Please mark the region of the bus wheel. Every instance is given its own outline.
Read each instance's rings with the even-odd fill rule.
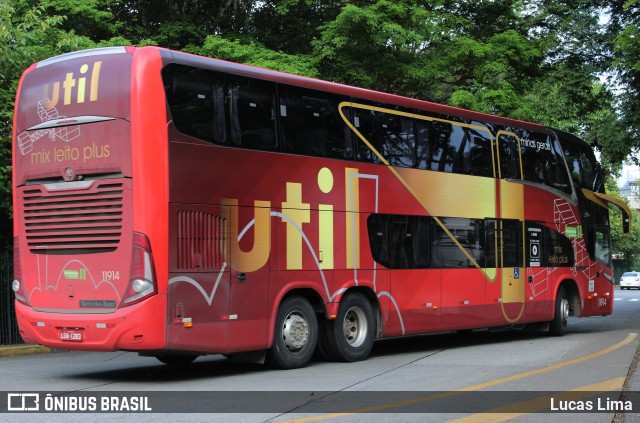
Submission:
[[[375,336],[375,322],[372,305],[364,295],[356,292],[346,295],[341,301],[336,319],[325,323],[321,334],[320,349],[324,356],[332,360],[352,362],[366,359],[371,351]]]
[[[556,336],[560,336],[564,335],[566,331],[570,308],[569,305],[569,301],[564,287],[560,286],[558,290],[556,298],[554,319],[550,323],[549,334]]]
[[[291,369],[305,366],[312,357],[317,344],[318,328],[317,318],[313,309],[307,300],[298,296],[287,297],[281,304],[277,314],[273,345],[267,356],[269,363],[276,368],[285,369]]]
[[[189,364],[195,360],[199,355],[180,355],[176,354],[174,355],[160,355],[155,357],[160,361],[165,364],[172,366],[185,366]]]

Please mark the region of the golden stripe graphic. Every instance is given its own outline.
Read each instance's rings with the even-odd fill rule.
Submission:
[[[443,122],[462,127],[468,128],[487,133],[493,147],[494,138],[492,133],[485,127],[477,125],[462,123],[410,113],[373,106],[347,102],[342,102],[339,106],[339,112],[343,120],[347,125],[358,137],[378,158],[404,186],[422,206],[428,214],[434,217],[437,223],[474,266],[484,274],[486,278],[492,281],[495,280],[496,274],[495,270],[487,271],[479,265],[472,255],[467,251],[430,209],[427,204],[425,198],[417,193],[411,185],[401,175],[366,138],[353,124],[344,113],[343,108],[348,107],[355,108],[397,115],[426,121]],[[495,178],[495,166],[493,166],[493,172]],[[492,215],[486,216],[482,217],[492,217]]]

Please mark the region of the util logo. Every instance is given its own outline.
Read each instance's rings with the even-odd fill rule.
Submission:
[[[78,76],[73,72],[67,72],[64,81],[57,81],[50,84],[44,84],[43,91],[42,103],[47,110],[54,107],[59,103],[61,92],[63,99],[63,105],[69,105],[73,103],[81,104],[87,101],[93,102],[98,100],[98,95],[99,81],[102,61],[96,61],[92,65],[86,64],[81,65],[78,71]],[[89,92],[87,98],[87,87],[89,87]]]
[[[290,270],[303,269],[303,251],[310,251],[320,269],[334,269],[334,206],[330,204],[317,204],[317,226],[311,229],[306,227],[312,222],[312,209],[310,204],[302,200],[302,183],[286,182],[285,200],[281,204],[281,212],[274,210],[270,201],[254,200],[253,219],[243,229],[239,224],[238,199],[222,199],[222,215],[228,223],[229,237],[229,250],[225,249],[225,262],[233,256],[232,265],[239,272],[251,272],[262,268],[268,261],[271,251],[272,216],[278,218],[287,225],[286,234],[286,268]],[[345,195],[344,202],[345,230],[344,239],[346,268],[358,269],[360,260],[360,183],[364,180],[374,181],[376,188],[365,191],[378,201],[378,176],[358,173],[358,169],[344,168]],[[329,195],[334,187],[334,174],[327,168],[322,168],[318,173],[317,182],[321,192],[328,195],[328,200],[335,200],[334,196]],[[243,251],[240,246],[240,241],[250,227],[253,231],[253,247],[248,251]]]

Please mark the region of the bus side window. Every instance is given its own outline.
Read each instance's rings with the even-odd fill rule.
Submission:
[[[371,253],[375,261],[389,268],[396,269],[411,269],[428,268],[431,264],[430,258],[431,236],[433,221],[432,217],[416,215],[403,215],[371,214],[368,218],[367,223]]]
[[[502,248],[503,246],[502,257],[503,261],[501,267],[523,267],[523,250],[522,241],[523,222],[515,220],[503,220],[499,223],[502,227]]]
[[[529,133],[523,132],[520,136],[522,163],[524,172],[523,179],[532,182],[540,184],[545,184],[546,178],[547,167],[545,163],[546,155],[537,148],[537,140],[530,138]]]
[[[500,164],[500,177],[507,179],[514,179],[518,180],[521,179],[520,162],[520,156],[518,142],[517,138],[511,135],[500,134],[498,138],[498,144]]]
[[[431,266],[430,258],[431,258],[430,250],[431,244],[430,242],[432,229],[434,223],[432,217],[420,216],[409,216],[409,228],[412,258],[414,268],[427,268]]]
[[[356,144],[356,160],[374,163],[382,163],[379,155],[383,155],[381,132],[378,123],[377,113],[371,110],[354,107],[352,110],[352,121],[355,127],[364,139],[355,134]]]
[[[430,130],[430,122],[416,118],[415,123],[415,135],[416,145],[417,167],[420,169],[429,169],[430,156],[429,139],[431,131]]]
[[[434,267],[449,268],[469,268],[477,265],[484,266],[485,248],[484,220],[480,219],[458,218],[440,218],[441,223],[447,228],[448,233],[439,225],[435,225],[434,237],[432,243],[432,258]],[[463,247],[464,251],[460,248],[459,244]],[[455,240],[451,239],[452,235]]]
[[[449,140],[453,130],[451,124],[442,122],[434,122],[432,125],[434,132],[431,139],[432,143],[430,150],[430,163],[427,169],[435,171],[446,172],[451,172],[453,167],[453,162],[452,162],[449,150]]]
[[[465,173],[478,176],[493,176],[493,163],[491,151],[491,142],[483,132],[475,132],[475,130],[469,130],[470,135],[469,137],[470,141],[468,154],[468,168],[465,169]]]
[[[499,250],[498,244],[499,240],[498,234],[499,232],[499,221],[496,219],[484,219],[484,254],[483,267],[488,268],[494,268],[498,267],[498,263],[497,254]]]
[[[553,168],[548,171],[548,175],[551,175],[551,179],[548,181],[551,186],[566,193],[572,193],[570,182],[570,178],[566,168],[565,163],[562,157],[562,150],[559,141],[554,136],[548,136],[548,141],[551,148],[551,152],[553,160]]]
[[[607,266],[611,266],[611,258],[612,260],[611,249],[609,228],[610,227],[606,226],[599,225],[595,227],[595,249],[594,251],[595,257],[598,262]]]
[[[554,138],[545,134],[535,133],[527,133],[525,131],[521,137],[521,147],[524,172],[524,179],[536,183],[548,186],[567,193],[572,193],[569,177],[558,141]]]
[[[415,139],[414,134],[413,121],[409,118],[389,113],[378,113],[380,121],[382,140],[382,155],[392,166],[413,167],[415,163]]]
[[[471,158],[472,141],[467,128],[458,125],[442,122],[434,122],[433,127],[435,131],[434,142],[431,152],[431,161],[430,170],[450,173],[471,174],[472,169]]]
[[[468,168],[466,161],[467,155],[465,154],[469,145],[469,137],[467,129],[456,125],[452,125],[452,130],[449,141],[449,146],[448,150],[449,158],[452,164],[450,172],[464,174]]]
[[[227,129],[225,113],[225,99],[226,95],[224,81],[218,77],[216,73],[177,65],[169,65],[164,72],[165,86],[173,123],[180,132],[207,141],[223,144],[227,143]]]
[[[389,215],[377,214],[371,214],[367,219],[367,224],[370,247],[372,256],[375,261],[387,267],[391,268],[390,260],[389,241]]]
[[[350,158],[350,146],[345,143],[345,128],[348,129],[340,117],[338,111],[339,98],[330,94],[312,90],[284,85],[279,85],[280,121],[282,130],[283,148],[285,152],[321,157],[334,158]]]
[[[231,131],[233,144],[244,148],[264,150],[273,150],[277,147],[276,143],[274,110],[275,84],[263,81],[247,78],[239,78],[231,84],[229,105],[230,109]]]

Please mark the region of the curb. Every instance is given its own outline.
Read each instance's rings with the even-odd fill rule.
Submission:
[[[639,366],[640,358],[640,344],[639,342],[631,364],[620,396],[620,400],[623,400],[627,398],[627,393],[637,391],[640,384]],[[640,412],[636,411],[629,413],[625,413],[617,410],[611,423],[619,423],[636,422],[640,421]]]
[[[15,345],[13,346],[0,346],[0,357],[12,357],[28,355],[37,354],[48,353],[54,351],[51,349],[43,346],[37,345]]]

